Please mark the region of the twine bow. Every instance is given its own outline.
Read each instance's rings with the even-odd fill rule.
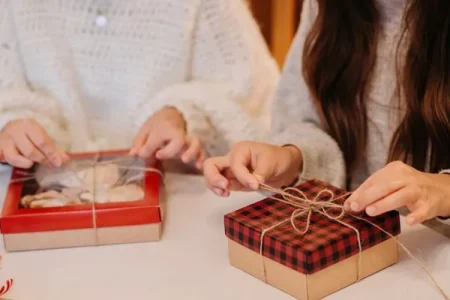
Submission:
[[[359,230],[351,225],[342,221],[343,216],[349,216],[365,222],[375,227],[390,237],[422,268],[438,290],[445,300],[450,300],[450,298],[444,291],[431,274],[430,272],[419,259],[418,259],[393,235],[376,224],[366,219],[347,212],[345,210],[343,205],[336,203],[336,201],[341,200],[351,195],[351,191],[341,196],[335,197],[335,195],[331,190],[325,189],[318,192],[314,199],[309,199],[299,188],[290,187],[283,190],[277,189],[260,182],[260,188],[267,191],[275,193],[268,198],[287,204],[296,208],[289,217],[267,228],[262,230],[260,242],[260,254],[262,261],[264,280],[267,284],[266,266],[265,266],[263,252],[263,245],[264,237],[266,233],[289,221],[296,232],[305,235],[309,230],[312,214],[316,213],[326,217],[331,220],[339,223],[355,231],[359,248],[357,270],[357,281],[361,280],[362,254],[362,245]],[[295,223],[296,218],[306,216],[306,223],[303,230],[299,229]],[[276,197],[279,194],[282,198]],[[333,211],[337,212],[335,215]]]

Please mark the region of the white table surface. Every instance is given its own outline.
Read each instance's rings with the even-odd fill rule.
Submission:
[[[185,300],[236,300],[240,299],[275,300],[293,299],[286,294],[228,265],[226,239],[224,234],[223,215],[260,199],[261,195],[254,193],[235,193],[228,199],[218,198],[205,189],[201,177],[171,174],[167,178],[167,186],[169,193],[167,216],[162,241],[149,243],[6,253],[1,242],[0,251],[3,256],[0,272],[2,282],[11,277],[16,281],[6,298],[17,300],[86,300],[94,299],[119,300]],[[331,300],[366,299],[418,299],[422,300],[443,299],[417,264],[402,251],[399,263],[361,281],[326,298]],[[409,227],[403,224],[400,240],[422,260],[449,295],[450,293],[450,240],[423,226]],[[4,199],[5,185],[10,175],[2,173],[0,177],[0,199]]]

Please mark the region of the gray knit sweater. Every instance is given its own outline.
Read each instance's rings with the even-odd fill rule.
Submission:
[[[346,169],[343,154],[335,140],[323,130],[317,113],[313,106],[312,99],[301,73],[301,59],[305,39],[317,14],[317,5],[316,0],[304,0],[300,25],[287,59],[273,105],[272,135],[271,142],[278,144],[294,144],[302,151],[304,162],[303,169],[300,177],[301,181],[317,178],[327,181],[336,186],[345,187]],[[399,123],[403,111],[393,107],[393,99],[396,82],[395,67],[395,55],[402,28],[402,18],[406,0],[378,0],[382,18],[382,30],[377,51],[377,58],[372,81],[369,86],[367,106],[368,122],[368,140],[367,151],[363,161],[356,169],[349,187],[354,190],[372,174],[385,166],[389,147],[393,134]],[[401,46],[400,51],[405,49]]]
[[[301,22],[287,59],[273,106],[273,133],[271,142],[279,144],[294,144],[300,148],[304,157],[304,167],[301,175],[302,179],[320,178],[338,186],[344,186],[346,170],[343,155],[336,141],[322,129],[318,115],[314,109],[310,94],[301,74],[301,59],[305,38],[317,14],[317,4],[315,0],[304,0]],[[367,152],[364,160],[357,168],[352,177],[351,188],[355,188],[376,171],[385,165],[390,142],[394,131],[399,123],[398,110],[393,110],[391,106],[395,88],[395,52],[401,29],[402,16],[405,0],[378,0],[381,9],[382,19],[382,32],[378,46],[377,63],[374,70],[373,79],[369,86],[367,107],[369,132]]]

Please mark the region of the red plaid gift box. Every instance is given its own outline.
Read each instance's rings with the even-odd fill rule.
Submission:
[[[347,215],[338,221],[332,220],[323,214],[312,212],[308,231],[304,234],[294,229],[290,219],[297,207],[287,203],[268,198],[228,214],[225,217],[225,231],[229,241],[230,263],[235,266],[300,299],[319,299],[358,280],[358,275],[362,278],[374,273],[398,261],[398,249],[396,241],[380,229],[381,228],[393,236],[400,234],[400,222],[398,212],[392,211],[377,217],[359,216],[372,223],[376,224],[379,228],[363,220]],[[297,187],[309,199],[314,199],[320,191],[327,189],[333,192],[336,198],[343,195],[347,192],[318,180],[311,180]],[[301,230],[306,227],[306,217],[297,217],[294,222],[296,227]],[[321,195],[317,201],[327,201]],[[264,230],[263,245],[261,248],[261,237]],[[335,201],[341,205],[345,198]],[[359,232],[359,241],[355,230]],[[359,242],[362,248],[360,253]]]

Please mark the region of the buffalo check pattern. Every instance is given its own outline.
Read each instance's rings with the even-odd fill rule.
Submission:
[[[313,212],[309,229],[307,233],[302,235],[293,228],[290,221],[291,215],[296,208],[285,203],[268,198],[225,215],[225,233],[228,238],[256,252],[260,253],[261,234],[263,230],[269,228],[284,220],[288,220],[279,226],[265,233],[263,243],[263,256],[304,274],[312,274],[359,253],[359,249],[356,232],[352,229],[328,218],[318,213]],[[390,238],[387,234],[374,226],[362,220],[346,215],[340,220],[354,227],[359,231],[363,250],[374,246]],[[399,213],[395,210],[376,217],[360,216],[377,225],[394,236],[400,234],[400,226]],[[337,188],[319,180],[310,180],[296,187],[312,200],[321,190],[327,189],[333,191],[336,196],[343,195],[346,191]],[[295,224],[301,231],[306,224],[305,218],[300,217],[295,219]]]

